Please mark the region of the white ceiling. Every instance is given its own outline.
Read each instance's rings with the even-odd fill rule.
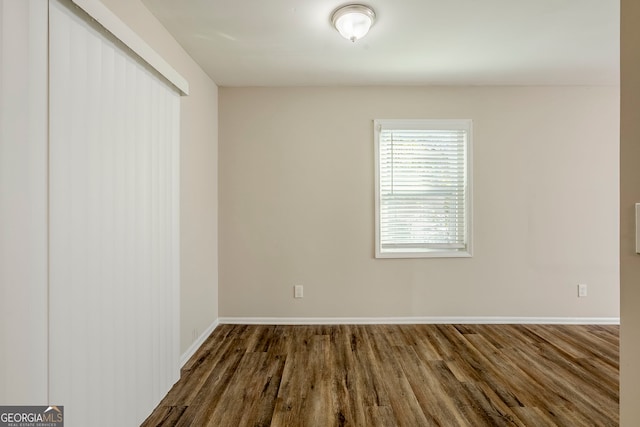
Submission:
[[[434,85],[615,85],[619,83],[619,0],[369,0],[364,2],[375,9],[377,21],[367,36],[354,44],[344,39],[330,25],[330,15],[337,7],[349,3],[343,0],[142,0],[146,5],[219,86]]]

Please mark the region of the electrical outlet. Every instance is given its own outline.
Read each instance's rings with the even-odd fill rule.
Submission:
[[[587,284],[579,284],[578,287],[578,297],[586,297],[587,295]]]
[[[298,285],[294,286],[294,298],[303,298],[303,286],[301,285]]]

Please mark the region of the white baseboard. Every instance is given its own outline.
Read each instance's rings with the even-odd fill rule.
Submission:
[[[220,324],[219,319],[216,319],[191,345],[184,354],[180,357],[180,367],[182,368],[202,345],[216,327]]]
[[[577,318],[567,317],[374,317],[363,317],[335,318],[331,317],[309,318],[298,318],[288,317],[284,318],[272,317],[223,317],[218,319],[220,324],[251,324],[274,325],[307,325],[330,324],[551,324],[584,325],[592,324],[605,325],[620,325],[620,317]]]

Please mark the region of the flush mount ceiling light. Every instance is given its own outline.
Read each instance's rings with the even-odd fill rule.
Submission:
[[[343,37],[353,42],[365,36],[375,21],[375,13],[370,7],[358,4],[351,4],[339,8],[333,12],[331,19],[333,25]]]

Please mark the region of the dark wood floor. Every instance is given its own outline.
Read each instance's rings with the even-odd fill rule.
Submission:
[[[268,326],[220,325],[184,368],[182,378],[145,422],[144,426],[470,426],[617,426],[619,422],[619,326],[497,325],[380,325]]]

